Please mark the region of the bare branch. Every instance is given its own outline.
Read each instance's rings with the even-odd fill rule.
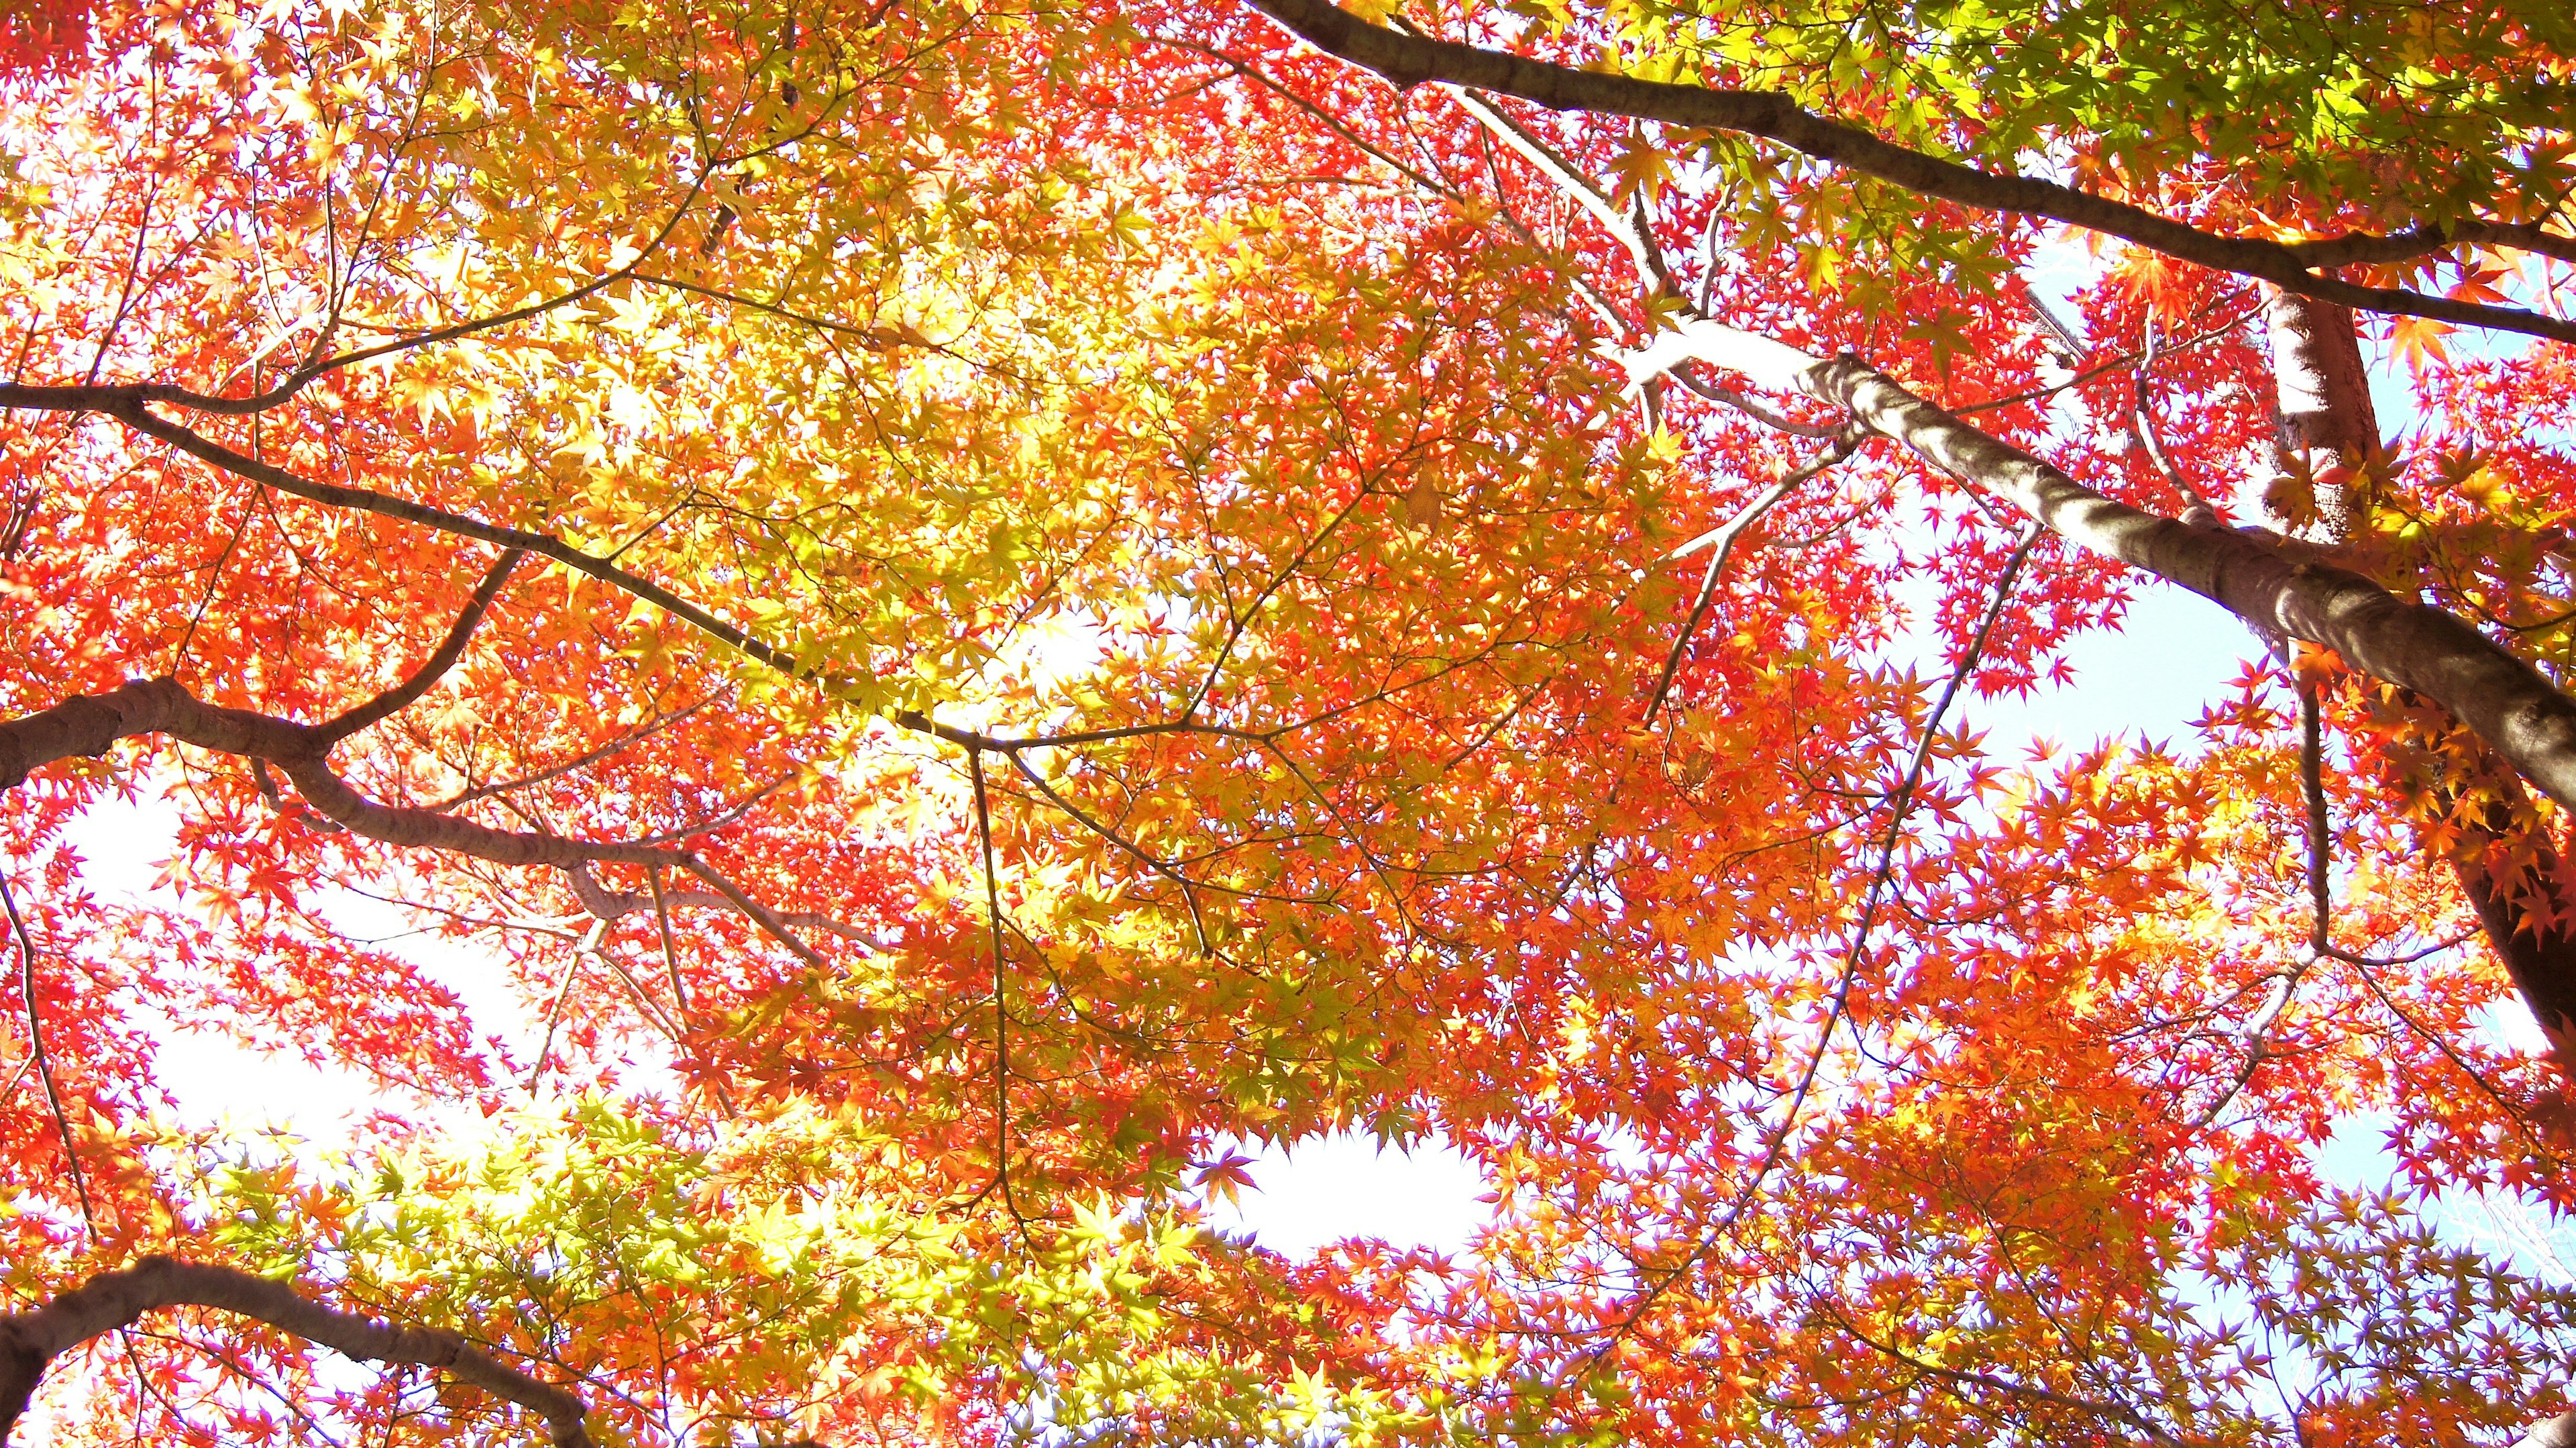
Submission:
[[[43,1043],[42,1015],[36,992],[34,969],[37,956],[32,936],[19,912],[4,871],[0,869],[0,899],[20,961],[20,981],[29,1039],[29,1061],[36,1071],[64,1153],[65,1170],[76,1191],[86,1229],[96,1235],[96,1212],[76,1150],[76,1144]],[[6,1363],[0,1361],[0,1445],[5,1445],[10,1414],[5,1402]],[[0,1338],[0,1348],[5,1348],[5,1338]]]
[[[107,695],[85,696],[19,720],[0,723],[0,790],[16,786],[33,768],[73,754],[99,754],[121,738],[157,732],[199,747],[276,764],[319,814],[355,834],[387,844],[448,851],[505,865],[571,868],[599,862],[683,868],[699,876],[776,940],[811,965],[822,962],[781,920],[689,851],[630,841],[587,841],[546,833],[499,830],[424,808],[385,805],[361,795],[329,767],[316,728],[247,711],[206,705],[172,679],[130,682]]]
[[[1160,858],[1098,820],[1051,786],[1025,759],[1025,751],[1007,751],[1006,756],[1026,781],[1075,821],[1178,886],[1191,917],[1201,956],[1212,956],[1214,952],[1201,911],[1195,883],[1171,863]]]
[[[1576,169],[1571,161],[1474,91],[1463,87],[1450,87],[1458,103],[1508,147],[1545,173],[1563,195],[1596,219],[1629,254],[1649,290],[1674,291],[1671,274],[1661,248],[1637,216],[1622,212],[1602,190]]]
[[[2022,537],[1997,583],[1992,602],[1926,720],[1904,777],[1889,797],[1890,817],[1835,988],[1829,997],[1828,1014],[1779,1123],[1770,1130],[1763,1151],[1726,1214],[1683,1259],[1637,1297],[1613,1332],[1585,1358],[1596,1363],[1639,1324],[1647,1308],[1674,1288],[1742,1217],[1783,1155],[1820,1074],[1835,1033],[1846,1017],[1878,903],[1892,874],[1896,844],[1944,716],[1975,667],[2010,598],[2020,572],[2044,530],[2035,525]]]
[[[536,1094],[548,1065],[553,1045],[570,991],[578,976],[582,961],[594,952],[611,924],[607,919],[596,920],[576,945],[550,1003],[539,1048],[525,1088],[531,1097]]]
[[[675,852],[664,865],[652,867],[653,894],[610,890],[599,884],[585,865],[566,866],[565,873],[583,910],[597,919],[613,922],[627,915],[654,906],[657,897],[664,911],[674,908],[699,908],[741,911],[733,897],[712,891],[666,889],[659,884],[660,869],[681,864]],[[887,948],[873,933],[829,916],[811,912],[773,912],[771,918],[787,928],[820,930],[879,951]]]
[[[493,524],[465,515],[368,490],[321,482],[238,452],[103,388],[35,387],[0,382],[0,407],[100,412],[223,471],[266,484],[286,494],[326,506],[367,513],[538,555],[644,600],[759,663],[796,679],[817,679],[815,672],[788,655],[659,585],[549,535]]]

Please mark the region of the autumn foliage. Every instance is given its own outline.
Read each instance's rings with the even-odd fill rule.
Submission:
[[[2544,1044],[2576,1008],[2560,682],[2576,633],[2569,19],[2544,5],[2067,6],[1020,4],[1013,0],[103,0],[0,21],[0,818],[14,967],[0,1034],[0,1308],[21,1316],[156,1254],[281,1281],[345,1317],[414,1326],[582,1401],[598,1443],[1233,1441],[1932,1444],[2507,1442],[2567,1407],[2576,1274],[2456,1231],[2468,1203],[2547,1229],[2576,1205],[2565,1076]],[[55,1356],[15,1441],[467,1441],[548,1430],[542,1413],[430,1355],[360,1372],[218,1292]],[[2151,520],[2185,572],[2205,545],[2279,563],[2282,611],[2186,646],[2244,660],[2186,737],[1988,741],[1985,702],[2085,681],[2065,660],[2155,573],[1946,446],[1972,434]],[[1486,1174],[1492,1224],[1457,1254],[1356,1239],[1295,1259],[1207,1225],[1257,1144],[1342,1131],[1459,1148]],[[380,1091],[346,1155],[175,1124],[180,1032],[322,1063]],[[2379,396],[2285,411],[2289,315],[2355,339]],[[1900,151],[1653,111],[1693,87],[1768,96]],[[136,811],[177,829],[155,889],[130,898],[96,883]],[[2537,700],[2509,736],[2437,683],[2470,656]],[[2371,1191],[2320,1165],[2336,1134],[2384,1147]],[[2384,634],[2301,632],[2328,586]],[[42,1356],[0,1321],[0,1382]]]

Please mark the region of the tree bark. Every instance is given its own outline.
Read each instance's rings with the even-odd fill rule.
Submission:
[[[2293,558],[2275,545],[2230,529],[2184,524],[2109,498],[2029,454],[1949,414],[1855,356],[1819,359],[1771,339],[1710,321],[1693,321],[1626,359],[1636,382],[1687,359],[1700,361],[1839,405],[1870,430],[1900,443],[1938,468],[1996,492],[2070,542],[2208,597],[2258,630],[2320,643],[2367,673],[2423,694],[2450,710],[2527,780],[2564,807],[2576,810],[2576,704],[2527,664],[2449,612],[2398,598],[2368,578],[2317,559]]]
[[[328,765],[328,750],[353,719],[372,722],[382,699],[417,695],[420,675],[382,697],[321,726],[308,725],[248,711],[205,704],[173,679],[133,680],[106,694],[78,697],[21,719],[0,721],[0,791],[16,787],[35,769],[67,757],[100,755],[123,738],[158,733],[206,749],[273,764],[291,780],[316,812],[355,834],[392,845],[450,851],[504,865],[576,869],[598,862],[681,869],[704,881],[778,942],[818,969],[824,963],[779,917],[689,850],[657,845],[583,840],[556,835],[498,830],[431,810],[382,804],[356,791]],[[453,662],[453,650],[443,649],[431,667]]]
[[[2274,368],[2282,450],[2299,461],[2314,483],[2312,517],[2288,518],[2266,505],[2253,510],[2279,531],[2325,546],[2342,545],[2365,519],[2369,499],[2360,495],[2366,470],[2383,459],[2380,434],[2352,311],[2347,307],[2271,288],[2263,310]]]
[[[2463,838],[2451,846],[2450,855],[2459,884],[2528,1008],[2549,1039],[2562,1068],[2576,1068],[2569,1049],[2576,1046],[2576,901],[2572,901],[2568,861],[2545,829],[2535,823],[2518,823],[2512,795],[2521,793],[2508,776],[2501,782],[2511,794],[2484,803],[2465,819],[2456,811],[2452,821],[2462,825]]]
[[[2459,835],[2441,845],[2469,904],[2535,1020],[2558,1049],[2576,1040],[2576,891],[2567,860],[2533,811],[2519,781],[2476,736],[2446,730],[2436,749],[2467,751],[2466,769],[2441,771],[2428,790],[2391,772],[2386,784],[2427,795]],[[2271,345],[2283,449],[2299,458],[2316,481],[2313,515],[2305,520],[2273,516],[2273,524],[2323,548],[2342,547],[2369,524],[2371,469],[2385,458],[2353,313],[2331,304],[2276,291],[2266,301],[2265,316]],[[2456,713],[2420,696],[2410,703],[2439,715],[2436,727],[2456,722]]]
[[[5,1445],[52,1359],[92,1339],[130,1325],[150,1311],[178,1306],[212,1307],[252,1318],[363,1361],[429,1366],[546,1418],[555,1448],[589,1448],[582,1402],[571,1394],[506,1366],[447,1331],[401,1327],[316,1304],[285,1284],[232,1268],[148,1255],[130,1269],[102,1273],[38,1309],[0,1318],[0,1445]]]
[[[1800,385],[1814,396],[1848,406],[1864,423],[1947,471],[1991,487],[2066,539],[2205,596],[2254,626],[2333,648],[2355,667],[2441,702],[2549,797],[2576,810],[2576,705],[2527,664],[2448,612],[2400,599],[2367,578],[2321,561],[2293,560],[2270,545],[2231,530],[2191,526],[2144,512],[2086,488],[2051,466],[1962,422],[1854,357],[1820,363],[1800,374]]]

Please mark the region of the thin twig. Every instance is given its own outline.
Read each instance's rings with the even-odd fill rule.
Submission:
[[[5,870],[0,870],[0,908],[4,908],[20,955],[20,982],[28,1027],[30,1056],[35,1067],[65,1154],[66,1169],[80,1201],[85,1230],[94,1241],[98,1233],[95,1206],[77,1157],[74,1138],[42,1040],[41,1013],[37,996],[34,969],[36,953],[32,937],[18,909],[7,881]]]
[[[1689,645],[1712,606],[1725,564],[1742,533],[1799,487],[1850,456],[1861,440],[1857,429],[1846,429],[1829,449],[1784,475],[1778,482],[1724,524],[1686,543],[1670,556],[1676,559],[1713,544],[1715,549],[1683,627],[1667,657],[1644,713],[1644,722],[1650,724],[1669,693]]]
[[[2124,353],[2069,376],[2061,381],[1997,398],[1964,404],[1947,410],[1955,417],[1964,417],[2050,397],[2126,367],[2137,365],[2141,361],[2140,354]],[[2219,325],[2196,334],[2180,342],[2168,344],[2162,350],[2169,353],[2200,345],[2230,333],[2251,315],[2250,311],[2238,313]]]
[[[1546,175],[1563,195],[1596,220],[1627,251],[1649,293],[1678,294],[1661,248],[1637,216],[1622,213],[1612,199],[1575,168],[1571,160],[1510,118],[1483,95],[1464,87],[1447,87],[1460,106],[1510,148]]]
[[[2240,1034],[2247,1043],[2246,1059],[2232,1081],[2192,1123],[2195,1130],[2210,1125],[2250,1082],[2264,1061],[2272,1057],[2267,1034],[2289,1005],[2308,971],[2320,957],[2348,958],[2332,945],[2331,858],[2331,824],[2322,779],[2322,722],[2317,690],[2313,684],[2296,684],[2301,723],[2300,777],[2306,828],[2305,875],[2311,918],[2307,955],[2278,976],[2264,1004],[2248,1019]]]
[[[2132,377],[2131,429],[2152,465],[2190,504],[2183,521],[2216,521],[2216,510],[2206,495],[2180,472],[2164,452],[2150,403],[2152,372],[2159,355],[2156,322],[2152,313],[2144,323],[2142,350]]]
[[[1944,715],[1976,667],[1984,647],[2004,611],[2020,572],[2046,529],[2034,523],[2016,547],[1996,585],[1995,596],[1928,717],[1902,782],[1890,797],[1891,815],[1880,844],[1879,855],[1822,1030],[1808,1058],[1785,1112],[1725,1217],[1655,1285],[1644,1292],[1610,1335],[1586,1357],[1595,1363],[1641,1322],[1646,1309],[1678,1283],[1748,1211],[1761,1186],[1782,1156],[1816,1080],[1836,1029],[1847,1016],[1850,997],[1879,898],[1891,876],[1896,843]]]
[[[1006,751],[1005,756],[1032,786],[1079,824],[1177,885],[1192,921],[1201,956],[1213,957],[1214,951],[1198,901],[1196,883],[1170,863],[1101,822],[1056,790],[1027,762],[1023,751]]]
[[[968,750],[976,814],[976,823],[988,913],[988,926],[993,965],[994,1003],[996,1010],[994,1092],[996,1146],[995,1181],[1014,1220],[1025,1223],[1015,1199],[1009,1177],[1008,1014],[1005,950],[986,778],[980,749]]]
[[[2307,881],[2312,917],[2310,949],[2318,955],[2331,951],[2331,903],[2329,873],[2332,846],[2331,825],[2322,779],[2322,720],[2317,690],[2311,683],[2298,689],[2301,720],[2301,753],[2300,773],[2308,836]]]
[[[1902,781],[1890,801],[1890,816],[1879,845],[1878,859],[1865,892],[1822,1033],[1793,1095],[1787,1118],[1793,1122],[1809,1096],[1836,1027],[1847,1016],[1849,1002],[1880,901],[1892,877],[1896,847],[1944,717],[1980,661],[1983,650],[2008,605],[2016,580],[2040,539],[2047,534],[2044,525],[2034,524],[2027,530],[2006,563],[1989,606],[1927,718]]]
[[[569,992],[579,972],[582,959],[595,949],[608,927],[609,921],[595,921],[577,946],[550,1005],[539,1052],[525,1089],[533,1097],[536,1093],[547,1064]]]
[[[2327,957],[2365,968],[2392,968],[2412,964],[2460,947],[2484,934],[2483,929],[2473,929],[2405,955],[2392,957],[2374,957],[2340,949],[2328,949],[2318,952]]]
[[[165,672],[176,677],[188,658],[195,636],[218,590],[223,573],[257,517],[256,498],[246,500],[239,520],[210,572],[206,585],[174,650],[169,668]],[[265,486],[253,481],[249,486],[254,494]],[[254,418],[255,448],[257,418],[255,414]]]

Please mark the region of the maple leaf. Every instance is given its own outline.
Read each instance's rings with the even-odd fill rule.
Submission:
[[[1664,147],[1641,135],[1632,135],[1624,140],[1611,164],[1613,200],[1624,206],[1641,197],[1651,202],[1673,178],[1672,156]]]
[[[1198,1164],[1191,1182],[1211,1199],[1235,1202],[1239,1200],[1239,1191],[1258,1189],[1247,1168],[1255,1158],[1231,1151],[1214,1160]]]
[[[2447,360],[2447,346],[2441,339],[2457,330],[2452,325],[2432,319],[2413,317],[2391,318],[2389,340],[2393,354],[2418,375],[2430,364]]]

